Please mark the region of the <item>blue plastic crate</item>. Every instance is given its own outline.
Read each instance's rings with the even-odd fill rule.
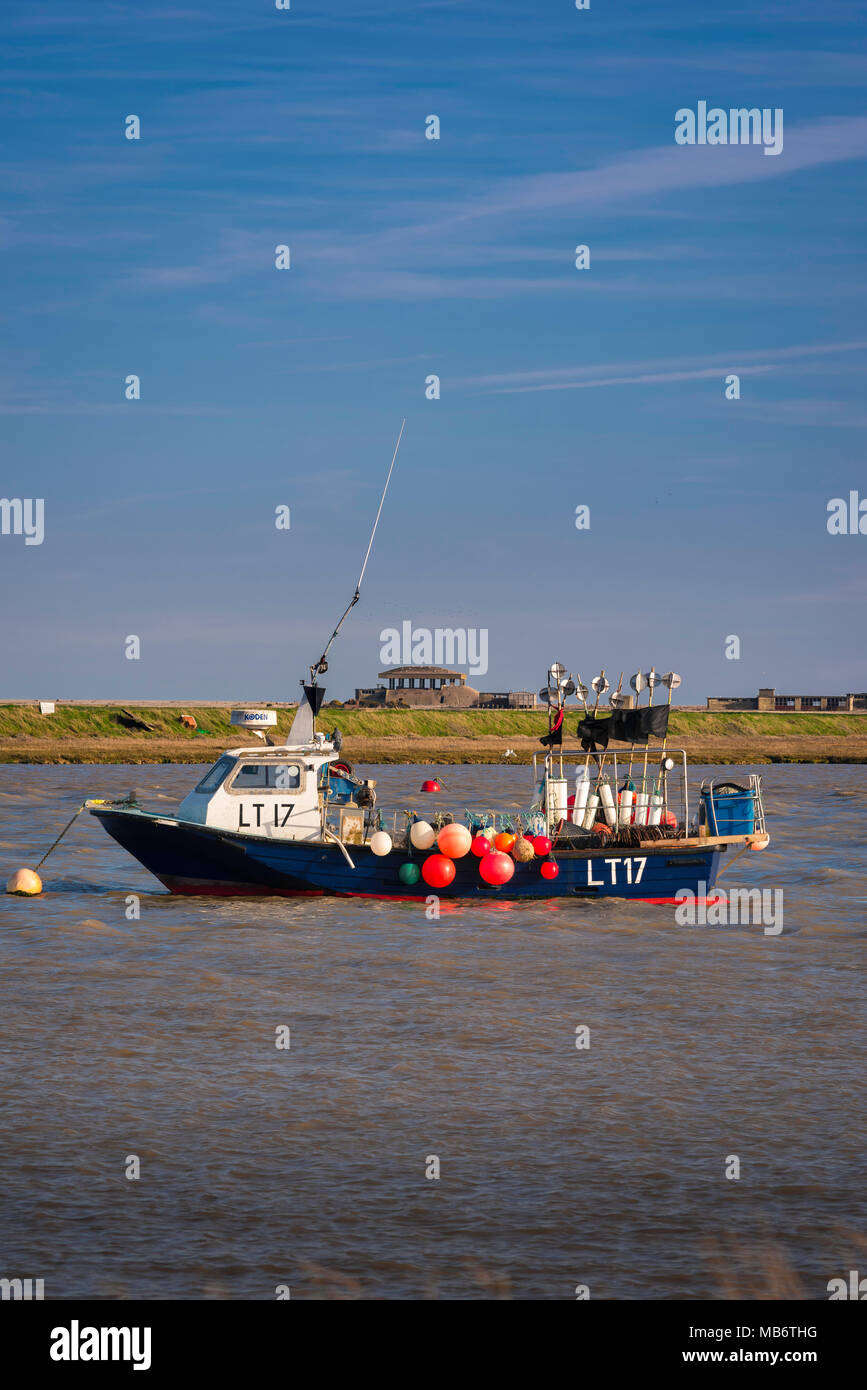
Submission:
[[[701,790],[705,819],[711,835],[737,835],[754,833],[756,820],[756,790],[730,785]]]

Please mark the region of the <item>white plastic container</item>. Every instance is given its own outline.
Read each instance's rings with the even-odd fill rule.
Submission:
[[[633,823],[639,826],[644,826],[647,822],[647,814],[649,797],[647,793],[642,791],[637,793],[635,799],[635,815]]]
[[[619,821],[619,826],[624,827],[629,826],[632,822],[635,794],[631,789],[623,789],[620,794]]]
[[[661,820],[663,805],[663,798],[660,794],[655,794],[651,797],[647,823],[652,826],[658,826]]]
[[[588,798],[585,816],[582,824],[584,829],[590,830],[595,822],[600,800],[599,796],[593,792]]]

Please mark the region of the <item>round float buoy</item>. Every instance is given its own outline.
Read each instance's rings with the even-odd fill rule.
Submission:
[[[392,850],[392,840],[389,834],[381,830],[374,833],[370,840],[370,847],[373,854],[380,857],[387,855]]]
[[[422,865],[422,875],[426,883],[435,888],[442,888],[449,885],[455,879],[456,869],[453,860],[442,854],[435,854],[428,857]]]
[[[480,858],[492,852],[492,845],[490,839],[483,834],[478,834],[472,841],[471,846],[471,850],[474,855]]]
[[[536,854],[541,857],[547,856],[551,852],[552,846],[551,840],[547,836],[541,835],[534,838],[533,843]]]
[[[532,841],[528,838],[523,836],[519,836],[512,847],[511,853],[516,862],[528,862],[535,857],[535,849]]]
[[[507,883],[515,873],[515,865],[513,860],[507,853],[495,850],[480,859],[479,864],[480,875],[484,881],[492,885],[497,886]]]
[[[435,779],[426,779],[421,786],[421,793],[439,793],[442,789],[440,783]]]
[[[38,874],[32,870],[23,868],[14,872],[6,884],[6,893],[23,896],[39,895],[42,890],[42,882]]]
[[[495,849],[501,853],[508,854],[518,837],[510,832],[502,832],[495,836],[494,843]]]
[[[421,870],[418,864],[412,861],[407,861],[401,865],[398,876],[402,883],[409,886],[417,884],[421,874]]]
[[[547,880],[553,880],[559,875],[559,865],[552,860],[545,860],[541,866],[541,876]]]
[[[417,821],[412,824],[410,831],[410,837],[412,845],[419,850],[429,849],[434,843],[435,837],[435,833],[431,825],[424,821]]]
[[[461,824],[451,823],[441,828],[437,837],[437,846],[441,853],[451,859],[461,858],[469,852],[472,844],[472,836],[468,828]]]

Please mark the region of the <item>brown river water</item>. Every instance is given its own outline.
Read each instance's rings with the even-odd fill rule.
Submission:
[[[44,1278],[46,1297],[272,1299],[281,1284],[295,1297],[572,1299],[579,1284],[594,1298],[827,1297],[827,1281],[867,1267],[867,1171],[864,1124],[867,767],[779,766],[762,769],[771,848],[740,860],[720,886],[783,889],[785,929],[677,925],[674,908],[616,901],[454,906],[428,921],[423,904],[328,900],[172,898],[84,813],[44,867],[42,898],[1,897],[0,1277]],[[58,767],[0,766],[0,878],[38,859],[85,796],[117,796],[136,786],[144,803],[175,804],[198,777],[193,767]],[[527,802],[528,768],[438,768],[456,804]],[[373,768],[383,802],[406,806],[425,772],[414,767]],[[140,920],[126,919],[128,894],[140,896]],[[139,1156],[140,1178],[125,1177],[128,1155]],[[579,1026],[589,1027],[590,1048],[575,1048]],[[278,1028],[290,1028],[289,1049],[274,1046]],[[425,1176],[431,1155],[439,1158],[440,1178]]]

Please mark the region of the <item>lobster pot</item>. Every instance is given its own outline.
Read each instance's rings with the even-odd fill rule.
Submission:
[[[568,782],[566,778],[549,778],[547,785],[547,804],[549,823],[553,825],[562,819],[567,820],[569,815],[568,803]]]
[[[603,781],[600,786],[600,795],[603,813],[606,823],[612,828],[616,825],[617,819],[617,811],[611,786],[606,782]]]
[[[646,792],[637,792],[635,799],[635,808],[634,824],[643,826],[647,823],[648,795]]]
[[[632,819],[635,794],[632,790],[624,789],[620,794],[619,825],[625,827],[631,824]]]
[[[661,821],[663,806],[663,798],[660,794],[655,794],[651,797],[647,823],[652,826],[658,826]]]
[[[582,773],[576,776],[575,789],[572,817],[572,823],[576,825],[582,825],[586,811],[588,797],[590,792],[590,785],[586,767]]]
[[[593,792],[588,799],[584,819],[582,824],[584,829],[590,830],[595,822],[600,800],[599,796]]]

